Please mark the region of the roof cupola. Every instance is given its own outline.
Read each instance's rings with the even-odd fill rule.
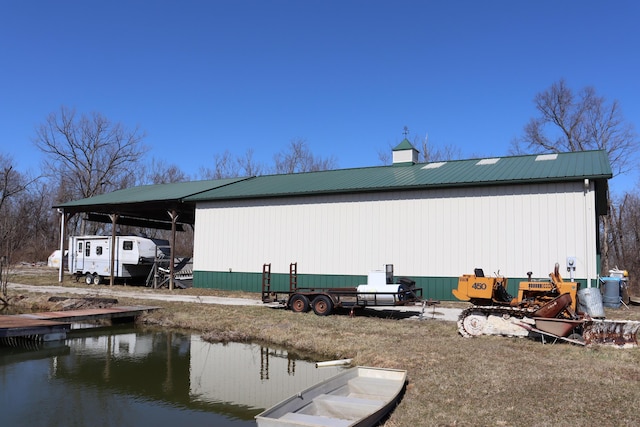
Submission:
[[[419,151],[405,138],[402,142],[393,149],[393,166],[406,165],[412,165],[418,163],[418,157]]]

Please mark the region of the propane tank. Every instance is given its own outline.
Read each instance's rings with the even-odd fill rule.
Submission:
[[[373,302],[377,305],[392,305],[399,299],[398,293],[404,290],[403,285],[394,284],[378,286],[365,284],[357,286],[357,290],[359,299]]]

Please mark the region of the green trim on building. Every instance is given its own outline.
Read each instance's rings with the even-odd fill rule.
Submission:
[[[262,289],[262,273],[234,272],[226,272],[194,271],[193,281],[194,287],[203,288],[243,291],[260,293]],[[298,274],[298,287],[305,288],[355,287],[360,284],[366,283],[368,277],[364,276],[334,275],[320,275]],[[284,292],[289,290],[289,275],[282,273],[271,273],[271,291],[280,292]]]
[[[236,291],[240,291],[260,293],[262,284],[262,273],[234,272],[220,272],[194,271],[193,287]],[[423,289],[423,298],[441,301],[457,301],[451,292],[458,287],[458,277],[409,277],[416,282],[416,287]],[[324,275],[298,274],[298,288],[336,288],[355,287],[361,284],[365,284],[368,276],[352,275]],[[287,292],[289,288],[289,275],[281,273],[271,273],[271,292]],[[525,277],[522,278],[508,278],[507,290],[512,296],[516,297],[518,293],[519,282],[529,280]],[[585,287],[586,280],[577,279],[578,289]],[[566,282],[569,278],[564,278]]]
[[[193,287],[261,293],[262,279],[262,273],[194,271]],[[354,287],[367,282],[367,276],[359,275],[324,275],[298,274],[298,288],[333,288]],[[458,278],[436,277],[409,277],[416,282],[416,286],[423,289],[423,298],[439,300],[455,300],[451,291],[457,287]],[[278,292],[285,292],[289,290],[289,275],[282,273],[271,273],[271,291]]]

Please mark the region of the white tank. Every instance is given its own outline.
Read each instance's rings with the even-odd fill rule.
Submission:
[[[366,284],[368,285],[358,285],[357,290],[359,299],[372,302],[378,305],[393,305],[398,299],[398,293],[401,285],[393,284],[372,285]]]

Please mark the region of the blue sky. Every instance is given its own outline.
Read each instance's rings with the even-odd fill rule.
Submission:
[[[532,98],[563,77],[575,91],[589,85],[608,100],[618,99],[626,119],[640,132],[640,3],[636,1],[547,0],[419,1],[302,0],[60,1],[0,0],[0,152],[13,156],[20,170],[38,170],[40,158],[32,144],[35,127],[63,105],[82,113],[100,112],[112,120],[144,130],[151,157],[177,164],[191,177],[226,149],[239,156],[252,147],[255,159],[266,164],[293,139],[305,139],[313,153],[324,157],[335,156],[341,168],[379,165],[378,153],[401,141],[403,126],[409,127],[410,137],[428,135],[432,145],[459,147],[464,157],[507,155],[511,140],[522,134],[523,127],[536,113]],[[637,170],[625,178],[612,181],[613,192],[631,188],[638,180]]]

